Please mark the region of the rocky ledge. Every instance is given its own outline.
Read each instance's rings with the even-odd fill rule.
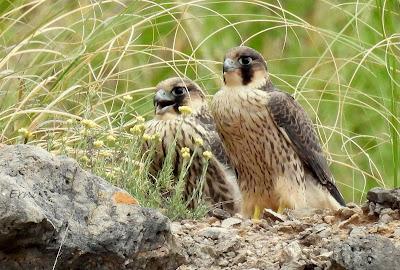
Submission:
[[[124,191],[113,186],[104,180],[81,169],[75,160],[64,157],[57,157],[39,148],[25,145],[0,147],[0,269],[174,269],[183,262],[171,234],[169,220],[157,211],[137,206],[134,198]]]
[[[369,201],[361,208],[353,204],[338,211],[305,209],[301,210],[291,210],[281,215],[268,211],[264,212],[264,218],[259,221],[245,220],[238,216],[228,218],[223,220],[213,217],[198,221],[187,220],[172,223],[173,233],[183,248],[186,259],[186,263],[178,268],[182,270],[193,269],[252,269],[274,269],[321,269],[342,270],[346,269],[363,270],[375,269],[390,270],[399,269],[400,261],[400,216],[399,212],[400,190],[387,190],[376,188],[368,193]]]
[[[361,208],[353,204],[336,212],[310,209],[288,211],[281,215],[265,209],[263,219],[256,221],[243,219],[238,215],[231,218],[224,213],[213,212],[215,216],[196,221],[188,220],[170,223],[168,219],[157,211],[138,206],[134,198],[122,190],[80,168],[75,160],[64,157],[57,157],[39,148],[25,145],[0,146],[0,269],[208,269],[331,269],[335,270],[350,269],[400,269],[400,189],[388,190],[377,188],[368,192],[368,202]]]

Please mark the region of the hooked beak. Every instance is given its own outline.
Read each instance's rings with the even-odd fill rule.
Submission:
[[[169,108],[175,105],[175,97],[170,93],[169,93],[162,89],[161,89],[157,91],[154,98],[154,104],[156,111],[157,114],[165,111]]]
[[[224,60],[223,67],[223,72],[226,73],[224,72],[229,72],[234,70],[238,68],[238,67],[235,62],[235,61],[229,58],[227,58]]]

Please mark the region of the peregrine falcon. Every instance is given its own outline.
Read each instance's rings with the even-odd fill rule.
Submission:
[[[224,85],[214,96],[211,107],[217,129],[223,142],[228,156],[237,174],[239,185],[242,195],[242,214],[247,217],[259,218],[261,209],[267,208],[280,212],[286,208],[294,209],[301,208],[326,208],[337,209],[345,205],[345,201],[336,186],[310,119],[305,111],[293,97],[287,93],[279,91],[270,80],[266,63],[261,54],[251,48],[242,46],[230,49],[224,58],[223,69]]]
[[[176,180],[178,178],[184,159],[184,152],[193,154],[197,147],[197,151],[194,157],[192,163],[186,175],[186,181],[184,193],[185,199],[190,202],[189,207],[196,207],[196,201],[191,199],[196,188],[198,188],[204,164],[204,158],[202,154],[206,151],[212,151],[212,156],[208,161],[208,165],[203,186],[203,198],[215,206],[234,213],[239,211],[240,203],[240,192],[237,184],[235,175],[229,164],[220,139],[216,131],[213,119],[209,111],[205,97],[201,89],[197,84],[190,80],[176,77],[168,79],[159,83],[156,87],[156,93],[154,98],[155,112],[155,117],[146,123],[146,128],[145,133],[150,134],[159,134],[161,139],[160,147],[156,151],[154,159],[151,165],[151,174],[156,175],[161,169],[168,150],[173,141],[176,140],[175,149],[173,149],[175,153],[173,171]],[[188,106],[192,112],[190,115],[184,116],[180,111],[181,106]],[[182,152],[183,148],[187,150]]]

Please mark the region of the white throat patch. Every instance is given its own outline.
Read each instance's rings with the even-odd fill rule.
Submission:
[[[266,85],[269,81],[269,78],[268,73],[266,77],[264,73],[263,75],[265,76],[254,76],[252,82],[246,85],[229,86],[225,85],[222,88],[222,90],[235,91],[240,91],[244,89],[259,89]]]

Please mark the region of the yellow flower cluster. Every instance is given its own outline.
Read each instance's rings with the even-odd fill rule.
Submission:
[[[151,136],[151,140],[155,142],[161,142],[161,139],[159,134],[154,134]]]
[[[143,138],[144,141],[150,141],[151,139],[151,135],[147,134],[143,134],[142,138]]]
[[[89,133],[87,129],[82,129],[82,131],[81,129],[79,133],[83,136],[87,136]]]
[[[111,142],[115,142],[116,141],[116,137],[112,134],[111,133],[106,137],[107,141]]]
[[[144,124],[138,124],[136,125],[131,128],[130,127],[130,132],[133,134],[139,135],[143,133],[145,128]]]
[[[142,138],[143,138],[144,141],[149,141],[160,142],[161,140],[159,135],[157,134],[150,135],[148,134],[143,134]]]
[[[107,158],[112,156],[112,153],[110,151],[106,150],[100,150],[99,155],[103,157]]]
[[[89,129],[94,128],[97,126],[95,122],[92,120],[87,119],[83,119],[82,118],[81,123],[84,127]]]
[[[204,142],[202,138],[198,137],[199,138],[195,138],[194,141],[196,146],[203,146]]]
[[[213,156],[212,152],[210,151],[204,151],[203,153],[203,157],[207,160],[211,159]]]
[[[32,131],[31,133],[28,129],[24,128],[20,128],[19,130],[18,128],[18,132],[22,137],[26,138],[30,138],[32,135]]]
[[[100,148],[104,146],[104,142],[101,140],[97,140],[93,142],[94,147],[96,148]]]
[[[133,99],[131,95],[125,95],[124,97],[123,95],[123,100],[126,101],[131,101]]]
[[[189,159],[190,157],[190,149],[187,147],[183,147],[181,150],[182,157],[185,159]]]
[[[185,116],[190,115],[192,113],[192,109],[188,106],[181,106],[179,107],[178,108],[179,112],[181,113]]]
[[[136,121],[142,123],[145,121],[145,118],[139,115],[140,116],[136,116]]]
[[[85,155],[81,157],[80,160],[81,162],[85,163],[89,162],[90,159]]]

